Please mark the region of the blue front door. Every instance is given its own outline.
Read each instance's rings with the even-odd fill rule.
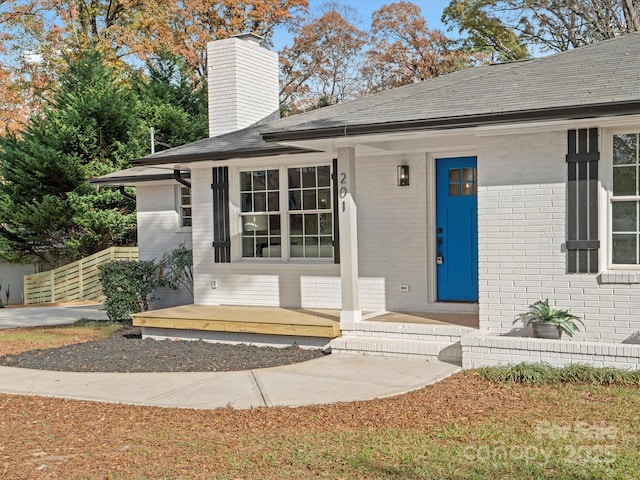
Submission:
[[[437,301],[477,302],[478,298],[477,211],[477,157],[461,157],[463,158],[436,159],[436,229]]]

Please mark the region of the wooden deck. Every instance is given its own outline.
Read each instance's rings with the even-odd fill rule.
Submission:
[[[171,329],[260,334],[334,338],[341,335],[339,324],[340,310],[306,309],[292,309],[273,307],[230,306],[202,305],[185,305],[181,306],[138,313],[133,315],[133,326]]]
[[[413,324],[439,325],[448,326],[455,325],[479,329],[479,315],[476,313],[455,313],[433,312],[429,313],[421,312],[386,312],[388,313],[368,319],[368,321]]]

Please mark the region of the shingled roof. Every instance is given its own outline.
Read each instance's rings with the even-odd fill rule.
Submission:
[[[613,39],[544,57],[523,61],[470,68],[347,103],[321,109],[266,125],[262,132],[265,139],[271,141],[337,136],[424,128],[443,128],[515,121],[607,115],[618,113],[640,112],[640,31]]]
[[[278,145],[277,141],[287,141],[400,131],[439,129],[528,121],[579,118],[640,113],[640,32],[548,56],[524,61],[475,67],[344,103],[269,122],[261,123],[238,131],[188,144],[139,159],[135,163],[145,165],[203,160],[213,160],[304,152],[299,149]]]

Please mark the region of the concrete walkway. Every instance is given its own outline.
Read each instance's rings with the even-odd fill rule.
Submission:
[[[72,323],[79,319],[84,318],[99,320],[107,319],[106,311],[102,310],[102,305],[98,304],[94,305],[73,305],[25,307],[9,307],[0,309],[0,329],[22,327],[55,325]]]
[[[437,361],[354,355],[334,354],[306,362],[279,367],[235,372],[177,373],[85,373],[59,372],[0,367],[0,392],[149,406],[207,409],[226,407],[244,409],[265,406],[296,406],[365,400],[401,394],[439,381],[458,371],[461,367]]]
[[[83,373],[44,371],[6,367],[0,367],[0,393],[19,394],[105,402],[166,407],[208,409],[226,407],[241,409],[269,406],[298,406],[364,400],[401,394],[437,382],[460,370],[458,366],[436,361],[341,354],[334,354],[310,361],[279,367],[233,372],[167,373]],[[0,328],[55,325],[73,322],[79,318],[106,319],[106,315],[99,305],[0,308]]]

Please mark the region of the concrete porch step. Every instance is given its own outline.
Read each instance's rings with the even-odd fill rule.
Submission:
[[[423,357],[428,360],[438,360],[460,365],[462,361],[462,355],[460,342],[442,341],[432,341],[420,339],[406,339],[365,336],[344,335],[334,339],[330,343],[332,354],[359,354],[411,358]]]

